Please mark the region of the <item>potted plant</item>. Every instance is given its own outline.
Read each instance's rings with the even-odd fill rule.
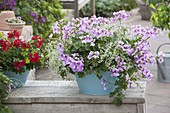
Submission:
[[[151,14],[152,11],[156,11],[154,9],[150,7],[150,4],[155,4],[159,1],[157,0],[137,0],[138,5],[140,10],[139,9],[141,16],[141,18],[144,20],[150,20]]]
[[[40,48],[42,45],[42,38],[38,36],[33,36],[31,40],[30,41],[26,41],[20,38],[20,37],[19,33],[15,30],[9,32],[7,38],[1,33],[0,34],[0,66],[2,67],[3,73],[13,80],[13,86],[16,87],[20,87],[24,85],[27,79],[29,74],[29,70],[35,68],[40,65],[42,57],[41,58]]]
[[[63,21],[57,21],[53,27],[54,36],[58,36],[58,40],[49,44],[50,57],[49,62],[49,67],[55,72],[60,74],[63,79],[67,78],[70,74],[70,73],[74,74],[78,84],[81,93],[96,95],[110,94],[111,96],[115,95],[114,103],[119,104],[121,103],[121,100],[124,95],[124,91],[134,83],[142,78],[146,78],[148,79],[152,78],[152,73],[144,66],[148,63],[152,65],[156,63],[156,59],[161,59],[162,57],[160,56],[156,58],[151,54],[149,49],[150,45],[148,41],[149,38],[156,38],[159,30],[155,28],[151,29],[136,25],[137,26],[129,26],[121,24],[121,19],[125,20],[129,15],[124,11],[121,11],[113,13],[114,18],[108,18],[98,17],[94,16],[90,18],[80,18],[74,19],[70,22],[67,23]],[[120,24],[117,23],[120,21]]]
[[[25,23],[26,22],[22,20],[21,17],[14,17],[10,18],[6,18],[7,25],[8,25],[10,30],[17,30],[19,33],[21,35],[23,27],[24,27]]]
[[[7,23],[5,21],[6,17],[7,18],[15,17],[14,10],[15,10],[16,2],[15,0],[1,0],[0,3],[0,30],[10,30],[8,27]]]

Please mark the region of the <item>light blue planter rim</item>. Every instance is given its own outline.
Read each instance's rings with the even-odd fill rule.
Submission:
[[[85,75],[83,78],[79,78],[77,74],[75,74],[75,78],[77,82],[79,89],[80,93],[94,95],[105,95],[109,94],[109,93],[114,91],[116,87],[114,84],[117,79],[118,79],[117,77],[113,77],[111,76],[111,72],[107,71],[109,72],[105,72],[101,71],[102,77],[103,75],[102,79],[101,79],[98,78],[96,74],[93,73],[88,75],[87,75],[84,71]],[[103,85],[101,84],[102,80],[103,78],[105,81],[106,79],[106,85],[107,89],[105,91]]]

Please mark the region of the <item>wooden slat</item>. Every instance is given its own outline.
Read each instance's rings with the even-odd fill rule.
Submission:
[[[91,10],[91,14],[92,16],[95,15],[95,0],[90,0],[91,4],[90,2]]]
[[[63,8],[66,9],[74,9],[75,13],[75,17],[79,17],[79,10],[83,8],[81,7],[84,7],[90,0],[60,0]],[[91,0],[90,4],[91,4],[91,14],[94,15],[95,13],[95,0]]]
[[[136,105],[134,104],[125,104],[119,107],[111,104],[16,104],[9,104],[8,107],[12,109],[15,113],[138,113],[137,110]]]
[[[146,112],[145,109],[146,111],[145,104],[137,104],[137,113],[146,113]]]
[[[73,81],[28,81],[24,87],[22,88],[17,89],[11,92],[7,101],[3,102],[6,103],[85,103],[83,104],[88,103],[111,103],[111,102],[113,98],[110,98],[108,95],[104,96],[95,96],[87,95],[79,93],[79,90],[76,83]],[[129,89],[125,92],[126,96],[124,100],[123,99],[123,103],[145,103],[145,90],[141,91],[134,87],[135,88]],[[146,83],[145,81],[141,82],[142,85],[143,83],[143,89],[145,89]]]

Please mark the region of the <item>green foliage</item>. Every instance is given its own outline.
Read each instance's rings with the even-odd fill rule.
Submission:
[[[43,42],[44,44],[41,50],[43,52],[45,59],[48,52],[49,51],[45,51],[45,48],[46,46],[52,39],[49,38],[50,32],[51,34],[51,29],[55,21],[59,20],[63,18],[65,14],[61,12],[61,9],[62,7],[59,0],[16,0],[17,4],[15,12],[16,15],[21,16],[24,21],[26,21],[26,24],[29,24],[33,26],[33,34],[36,35],[41,36],[43,38]],[[36,22],[34,18],[33,18],[30,13],[33,12],[35,12],[38,16],[40,18],[44,17],[46,18],[45,22]]]
[[[7,106],[3,106],[1,107],[0,108],[0,113],[13,113],[12,110],[10,110]]]
[[[1,101],[5,99],[7,98],[5,97],[7,97],[10,90],[10,86],[9,86],[11,82],[11,80],[6,76],[2,73],[1,66],[0,69],[0,113],[13,113],[9,108],[3,105],[2,105]]]
[[[96,12],[96,16],[108,17],[112,16],[112,13],[118,11],[122,9],[126,10],[130,10],[138,6],[137,5],[137,4],[135,0],[96,0],[95,3]],[[80,10],[80,14],[82,17],[86,16],[90,16],[90,4],[87,4],[84,8]]]
[[[155,4],[155,5],[160,1],[158,0],[144,0],[142,1],[146,4]]]
[[[121,0],[121,9],[128,10],[128,11],[132,9],[137,7],[137,5],[136,0]]]
[[[154,26],[161,28],[163,30],[170,30],[170,1],[164,0],[159,0],[159,3],[155,5],[153,4],[151,4],[152,9],[153,8],[156,9],[156,12],[152,12],[151,20]],[[170,37],[170,32],[169,34],[169,39]]]
[[[8,93],[8,89],[9,87],[8,86],[11,82],[11,80],[6,76],[1,72],[3,71],[0,71],[0,100],[1,100],[7,97]]]

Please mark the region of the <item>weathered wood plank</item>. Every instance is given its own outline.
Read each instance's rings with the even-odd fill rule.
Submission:
[[[79,17],[79,10],[83,8],[81,7],[84,7],[90,0],[60,0],[63,8],[66,9],[74,9],[75,13],[75,18]],[[90,4],[91,4],[91,14],[94,15],[95,13],[95,0],[91,0]]]
[[[92,104],[99,103],[112,103],[110,102],[114,99],[112,97],[111,99],[108,95],[102,96],[95,96],[87,95],[79,93],[79,90],[76,83],[73,81],[28,81],[24,87],[22,88],[17,89],[13,91],[9,94],[9,99],[3,103],[85,103],[94,103]],[[134,88],[130,89],[128,89],[125,93],[126,96],[124,100],[123,98],[123,103],[145,103],[145,92],[144,90],[142,91],[136,90],[135,85]],[[140,83],[143,84],[143,90],[144,88],[145,90],[146,82],[144,82],[144,81]]]
[[[137,113],[136,104],[125,104],[119,107],[111,104],[19,104],[15,105],[9,104],[8,106],[16,113]]]
[[[91,8],[91,14],[92,16],[95,15],[95,0],[90,0],[91,4],[90,2]]]
[[[137,110],[138,112],[136,113],[146,113],[146,108],[145,104],[137,104]]]

